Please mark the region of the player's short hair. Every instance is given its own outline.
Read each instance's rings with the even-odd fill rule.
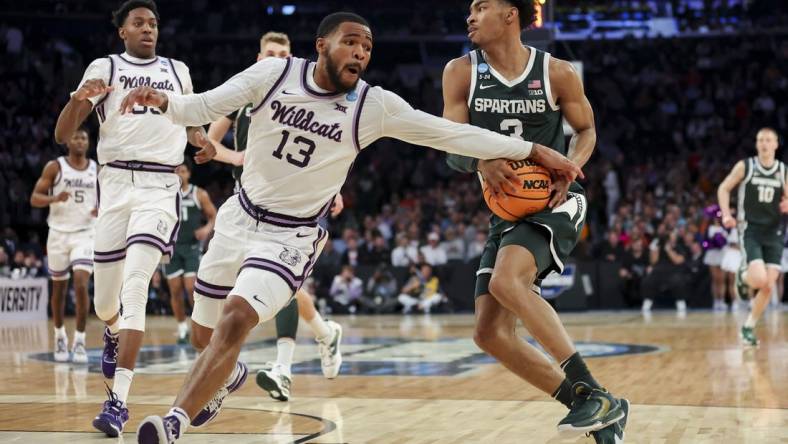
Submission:
[[[526,29],[536,22],[536,15],[537,11],[535,3],[535,0],[499,0],[514,7],[518,10],[520,26],[522,31]]]
[[[763,127],[758,130],[758,133],[763,132],[771,132],[775,137],[779,139],[779,134],[776,129],[775,129],[772,127]]]
[[[285,46],[290,47],[291,43],[289,38],[287,34],[278,32],[267,32],[261,37],[260,42],[260,46],[261,50],[266,44],[270,42],[279,44]]]
[[[357,23],[370,28],[368,21],[359,15],[354,13],[346,12],[337,12],[328,15],[322,20],[318,27],[317,34],[317,38],[323,38],[333,33],[341,24],[346,22]]]
[[[158,21],[160,18],[156,4],[153,0],[128,0],[121,4],[119,8],[112,13],[112,22],[117,28],[121,28],[123,26],[128,15],[131,10],[139,8],[146,8],[150,10]]]

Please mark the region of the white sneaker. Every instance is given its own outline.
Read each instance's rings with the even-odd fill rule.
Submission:
[[[58,336],[56,333],[55,338],[55,343],[54,358],[56,362],[68,362],[70,357],[67,345],[68,339],[66,336]]]
[[[324,377],[331,379],[335,379],[341,369],[342,359],[340,348],[343,331],[341,325],[333,321],[327,321],[326,324],[332,329],[332,334],[322,341],[317,339],[321,360],[321,366]]]
[[[741,304],[738,300],[734,300],[731,304],[731,311],[734,312],[738,312],[740,309],[741,311]]]
[[[676,307],[677,311],[681,313],[685,313],[687,310],[687,306],[685,300],[677,300],[676,303]]]
[[[292,384],[292,380],[291,376],[281,371],[281,366],[273,365],[271,369],[262,369],[258,371],[256,378],[256,383],[264,390],[268,393],[270,397],[279,401],[288,401],[290,396],[290,391]]]
[[[645,314],[646,313],[650,312],[653,305],[653,300],[649,299],[645,299],[643,302],[642,306],[642,310]]]
[[[77,342],[73,344],[72,353],[72,361],[77,364],[84,364],[88,363],[88,356],[86,352],[85,345],[83,342]]]

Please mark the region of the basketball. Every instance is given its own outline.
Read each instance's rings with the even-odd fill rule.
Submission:
[[[507,191],[508,200],[502,200],[493,195],[486,182],[482,180],[483,195],[487,205],[493,213],[505,220],[513,222],[543,210],[548,204],[550,197],[551,176],[547,169],[529,160],[511,161],[507,164],[524,183],[515,195]]]

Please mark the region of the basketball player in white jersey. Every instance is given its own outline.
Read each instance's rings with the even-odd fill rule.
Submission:
[[[572,180],[581,173],[576,165],[550,148],[447,120],[416,110],[396,94],[366,84],[361,77],[370,59],[373,42],[369,26],[364,19],[352,13],[336,13],[325,17],[318,28],[316,48],[319,55],[317,63],[297,58],[262,60],[213,90],[198,95],[180,96],[142,87],[130,93],[122,105],[124,113],[140,105],[154,107],[178,124],[197,125],[213,121],[249,103],[254,105],[240,193],[220,207],[215,227],[215,234],[200,265],[197,277],[215,291],[209,296],[195,295],[194,327],[213,330],[210,343],[196,361],[168,415],[147,417],[141,424],[137,434],[139,443],[172,443],[183,434],[188,424],[201,425],[216,416],[226,395],[241,386],[243,367],[237,361],[243,341],[254,326],[271,319],[288,303],[309,274],[326,240],[326,232],[317,223],[318,218],[327,213],[358,153],[381,137],[392,137],[411,143],[481,158],[531,159],[552,170],[556,177]]]
[[[342,326],[333,321],[326,322],[315,308],[312,297],[304,289],[299,289],[294,299],[276,315],[277,349],[276,361],[268,368],[259,370],[256,377],[257,384],[269,393],[272,398],[281,401],[289,401],[292,384],[292,374],[291,369],[295,347],[295,339],[298,327],[299,316],[305,320],[314,333],[321,358],[321,367],[323,375],[331,380],[338,375],[342,362],[341,350]],[[243,161],[251,118],[250,113],[255,104],[247,104],[242,108],[211,123],[207,134],[216,146],[217,154],[214,160],[235,165],[233,175],[236,180],[236,191],[241,189],[241,177]],[[257,61],[270,57],[286,58],[291,56],[290,40],[285,33],[268,32],[262,36]],[[221,145],[221,140],[233,125],[235,151]],[[335,217],[344,209],[341,194],[337,194],[330,214]],[[193,335],[195,348],[203,350],[211,339],[207,335],[201,338]],[[211,291],[203,286],[202,291]]]
[[[71,349],[73,363],[84,364],[88,362],[85,346],[85,327],[89,307],[88,282],[93,269],[93,250],[95,218],[97,163],[86,156],[89,146],[89,137],[86,128],[79,128],[66,143],[68,154],[46,163],[41,176],[36,183],[30,200],[31,206],[41,208],[49,206],[47,249],[48,265],[52,283],[51,306],[55,331],[55,362],[69,361],[68,341],[63,320],[70,271],[73,272],[73,284],[76,302],[76,326]]]
[[[107,324],[102,369],[106,378],[114,378],[112,390],[108,390],[109,399],[93,422],[94,427],[112,437],[119,436],[128,417],[126,402],[145,328],[145,309],[150,280],[161,259],[167,259],[178,232],[179,178],[173,171],[182,161],[187,140],[201,149],[194,158],[199,164],[209,161],[216,152],[201,128],[188,128],[174,123],[157,109],[138,105],[126,113],[120,113],[120,103],[129,91],[141,85],[176,96],[192,94],[192,85],[188,68],[182,62],[157,56],[155,51],[158,34],[158,12],[153,0],[127,0],[113,15],[113,21],[125,46],[126,52],[97,59],[89,65],[79,86],[59,116],[55,132],[57,142],[67,140],[94,109],[100,122],[100,136],[97,149],[99,162],[102,166],[98,180],[98,214],[94,247],[95,291],[94,303],[97,315]],[[124,312],[119,319],[120,304]]]

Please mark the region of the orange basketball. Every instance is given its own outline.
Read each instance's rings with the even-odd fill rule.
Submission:
[[[544,209],[548,204],[550,197],[551,176],[547,169],[529,160],[509,161],[508,165],[523,181],[523,185],[516,194],[506,192],[508,199],[504,200],[497,199],[490,191],[486,181],[482,180],[482,188],[485,201],[492,212],[503,219],[509,221],[514,222]]]

